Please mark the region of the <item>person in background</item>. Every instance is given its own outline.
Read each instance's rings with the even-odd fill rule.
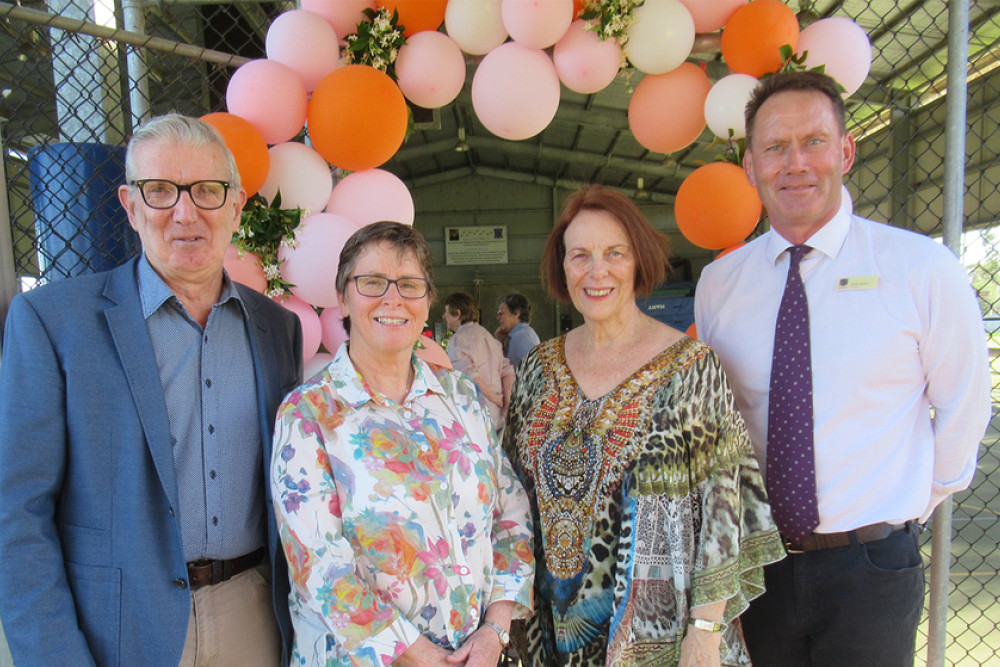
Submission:
[[[835,81],[815,71],[772,75],[760,83],[746,107],[747,148],[743,168],[762,199],[770,222],[769,232],[704,268],[696,294],[697,330],[721,357],[766,476],[769,497],[790,557],[766,568],[766,593],[744,614],[744,628],[754,667],[829,665],[912,665],[924,590],[924,571],[917,538],[918,528],[946,496],[967,487],[975,471],[977,447],[990,417],[990,378],[982,319],[965,270],[947,248],[924,236],[856,216],[843,182],[855,158],[855,141],[846,130],[844,101]]]
[[[540,342],[539,336],[529,324],[530,320],[530,304],[525,296],[518,294],[513,293],[502,296],[498,303],[497,318],[499,326],[495,332],[495,337],[503,344],[505,355],[515,370],[523,359],[532,348]]]
[[[223,256],[237,227],[246,197],[233,157],[216,129],[195,119],[170,114],[144,123],[130,139],[126,157],[126,183],[118,196],[142,242],[142,255],[111,271],[52,283],[15,297],[8,314],[0,375],[0,563],[0,612],[14,661],[19,667],[63,665],[287,665],[290,638],[285,560],[280,550],[266,480],[275,412],[282,397],[302,380],[302,346],[299,319],[269,299],[230,280],[223,268]]]
[[[531,500],[536,534],[536,609],[518,649],[525,665],[592,667],[645,664],[665,667],[745,663],[745,650],[736,618],[762,590],[762,566],[784,556],[749,439],[717,356],[708,347],[642,313],[635,300],[662,282],[667,266],[664,239],[625,195],[599,185],[571,194],[547,242],[542,259],[544,281],[551,295],[576,307],[585,323],[566,334],[535,347],[522,362],[515,380],[504,444]]]
[[[466,373],[479,387],[489,406],[494,426],[498,433],[502,430],[513,383],[513,367],[503,353],[502,346],[487,329],[478,324],[479,310],[477,301],[469,293],[457,292],[445,298],[443,319],[453,334],[449,340],[447,352],[455,370]]]
[[[469,376],[421,361],[413,352],[434,296],[430,249],[412,226],[380,221],[353,233],[342,251],[335,285],[349,338],[322,372],[290,394],[279,409],[271,474],[274,502],[293,586],[289,602],[295,633],[293,662],[297,665],[372,667],[422,665],[494,667],[507,643],[510,621],[532,611],[533,553],[528,501],[496,438],[488,408]]]

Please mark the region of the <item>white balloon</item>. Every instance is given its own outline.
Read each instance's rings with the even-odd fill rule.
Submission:
[[[644,4],[634,10],[635,21],[627,30],[628,40],[624,48],[628,60],[639,70],[648,74],[664,74],[677,68],[689,55],[694,44],[695,32],[694,21],[688,9],[677,0],[645,0]]]
[[[758,84],[758,78],[745,74],[736,73],[724,77],[714,84],[710,90],[704,104],[705,119],[709,128],[716,136],[728,140],[730,128],[734,131],[733,139],[745,137],[745,121],[744,110],[751,94]]]
[[[463,52],[473,55],[484,55],[503,43],[508,35],[502,19],[501,0],[449,0],[446,7],[444,24],[447,33],[459,46]]]
[[[269,202],[273,201],[275,194],[280,190],[282,208],[300,208],[309,213],[322,211],[326,205],[333,188],[333,179],[329,164],[311,147],[298,142],[285,142],[269,148],[270,158],[270,166],[267,178],[258,192]]]
[[[871,44],[863,28],[850,19],[842,17],[832,17],[817,21],[807,27],[801,32],[796,50],[799,54],[806,53],[805,66],[809,69],[823,65],[825,73],[833,78],[845,89],[844,97],[851,95],[862,85],[870,70],[872,55]]]

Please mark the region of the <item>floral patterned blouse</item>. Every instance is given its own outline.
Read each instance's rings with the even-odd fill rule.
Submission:
[[[430,366],[413,356],[415,377],[408,397],[399,404],[370,389],[354,369],[344,344],[327,368],[289,395],[278,411],[271,475],[274,502],[292,586],[289,602],[295,633],[292,665],[384,666],[397,658],[421,635],[446,648],[455,649],[478,627],[488,605],[499,600],[515,601],[515,617],[527,617],[532,607],[533,553],[528,501],[491,427],[488,409],[473,382],[460,373]]]

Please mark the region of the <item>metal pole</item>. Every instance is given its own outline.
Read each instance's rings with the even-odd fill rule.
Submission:
[[[947,67],[948,93],[946,99],[944,182],[943,241],[956,255],[960,255],[964,215],[967,108],[967,85],[969,18],[969,0],[949,0],[948,62]],[[944,667],[947,644],[947,626],[952,523],[952,501],[949,496],[934,512],[931,564],[927,667]]]
[[[150,99],[148,88],[148,70],[143,57],[134,49],[130,50],[126,48],[126,58],[130,95],[131,121],[126,133],[128,134],[151,116]],[[124,0],[122,4],[123,24],[125,31],[136,34],[144,34],[146,29],[144,12],[141,6],[132,0]]]
[[[2,341],[3,324],[12,299],[20,291],[15,268],[13,241],[13,228],[10,217],[6,173],[6,154],[0,154],[0,341]],[[0,117],[0,148],[4,147],[3,132],[3,127],[7,119]]]

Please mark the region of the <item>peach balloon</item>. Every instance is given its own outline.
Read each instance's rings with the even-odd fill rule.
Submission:
[[[758,79],[749,75],[736,73],[726,76],[713,84],[706,98],[704,107],[706,122],[710,130],[717,136],[723,139],[729,139],[729,131],[732,130],[734,139],[745,137],[745,121],[744,110],[752,92],[759,83]]]
[[[234,244],[230,244],[225,253],[223,265],[232,280],[245,285],[258,292],[263,293],[267,291],[267,279],[260,263],[260,258],[254,253],[247,251],[243,252],[241,257],[239,250]]]
[[[504,26],[514,41],[528,48],[535,49],[549,48],[563,37],[573,20],[573,0],[502,0],[501,7]]]
[[[796,51],[806,54],[805,66],[810,69],[823,65],[825,73],[833,78],[845,89],[844,96],[847,97],[857,91],[869,73],[872,59],[872,49],[868,37],[863,28],[853,21],[843,17],[832,17],[817,21],[804,29],[801,33]]]
[[[293,285],[292,293],[313,306],[323,307],[338,306],[335,282],[340,252],[345,242],[358,228],[343,216],[326,213],[316,213],[305,218],[297,229],[295,248],[280,246],[278,253],[283,281]]]
[[[298,316],[302,327],[303,345],[303,361],[307,362],[318,352],[321,340],[321,325],[319,315],[312,306],[295,296],[286,294],[286,295],[272,299]]]
[[[636,8],[633,13],[635,20],[626,30],[628,38],[624,48],[626,57],[637,69],[648,74],[663,74],[674,70],[683,62],[691,52],[695,37],[694,23],[690,13],[678,0],[645,0],[644,4]]]
[[[783,63],[779,48],[787,44],[795,52],[799,37],[799,27],[798,20],[791,8],[779,0],[754,0],[734,11],[722,33],[721,44],[723,59],[731,70],[759,78],[765,74],[777,72]]]
[[[434,340],[426,336],[421,336],[415,349],[416,355],[428,364],[442,367],[451,370],[453,366],[445,350]],[[423,344],[422,348],[419,343]]]
[[[327,21],[320,15],[303,9],[286,11],[277,17],[268,28],[265,43],[266,52],[269,59],[285,64],[298,74],[307,91],[312,91],[325,76],[338,67],[340,56],[338,36]]]
[[[323,309],[320,315],[320,319],[322,327],[322,343],[324,348],[331,354],[335,354],[343,342],[348,339],[348,335],[343,325],[343,315],[338,305]]]
[[[340,40],[348,34],[356,33],[358,24],[366,19],[363,13],[364,9],[376,9],[375,0],[301,0],[300,4],[302,9],[311,11],[320,15],[329,23]]]
[[[329,199],[326,211],[345,217],[359,228],[374,222],[391,221],[412,225],[414,220],[415,210],[412,197],[404,182],[390,172],[379,169],[352,172],[337,183]]]
[[[761,216],[762,205],[756,190],[746,179],[743,169],[729,162],[713,162],[700,167],[685,178],[678,190],[675,200],[675,216],[679,229],[685,238],[696,246],[709,249],[727,248],[743,241],[755,228]]]
[[[447,0],[376,0],[378,6],[387,8],[390,14],[394,10],[398,12],[398,24],[404,26],[403,35],[408,37],[422,31],[437,30],[441,25],[444,19]]]
[[[333,180],[330,168],[324,159],[312,148],[299,142],[288,142],[273,146],[270,150],[271,158],[271,168],[266,180],[259,192],[268,202],[272,202],[276,194],[280,191],[282,208],[300,208],[309,213],[322,211],[328,200],[333,187]]]
[[[637,85],[630,100],[628,110],[629,125],[634,136],[641,145],[654,152],[669,153],[682,149],[694,142],[705,128],[704,104],[712,85],[702,69],[691,63],[683,63],[673,71],[659,75],[647,75]]]
[[[501,8],[501,0],[448,0],[445,16],[445,27],[448,34],[464,52],[473,55],[484,55],[503,43],[509,35],[503,23]]]
[[[302,129],[306,118],[307,92],[299,76],[287,65],[266,59],[256,59],[248,62],[238,68],[229,81],[226,94],[228,111],[247,120],[257,129],[268,144],[282,143],[295,137]]]
[[[601,40],[595,32],[586,29],[586,22],[578,20],[572,23],[564,36],[556,44],[553,51],[553,62],[559,78],[566,87],[578,93],[587,94],[596,93],[608,86],[614,79],[622,64],[622,49],[615,40]]]
[[[680,0],[687,8],[691,14],[694,21],[696,33],[707,33],[716,31],[724,26],[735,11],[747,2],[747,0]]]
[[[464,57],[457,43],[447,35],[436,31],[424,31],[412,35],[400,49],[395,65],[398,85],[404,96],[418,106],[429,108],[438,108],[452,102],[460,93],[466,79],[466,69]]]
[[[408,123],[408,111],[403,94],[390,77],[377,69],[364,65],[348,65],[338,69],[323,79],[309,100],[308,115],[309,136],[316,150],[330,163],[345,170],[354,171],[374,168],[389,160],[403,143]]]
[[[554,65],[544,51],[525,47],[515,42],[508,42],[493,50],[483,58],[473,77],[471,97],[478,118],[489,131],[503,139],[522,140],[536,135],[545,129],[554,117],[559,106],[560,84]]]
[[[221,134],[227,146],[233,155],[239,172],[243,187],[249,196],[255,195],[265,181],[270,167],[270,156],[267,145],[260,133],[249,121],[237,115],[225,112],[216,112],[202,116],[201,120],[215,127]]]
[[[308,381],[325,369],[334,359],[334,355],[326,352],[319,352],[304,364],[304,369],[303,378]]]

